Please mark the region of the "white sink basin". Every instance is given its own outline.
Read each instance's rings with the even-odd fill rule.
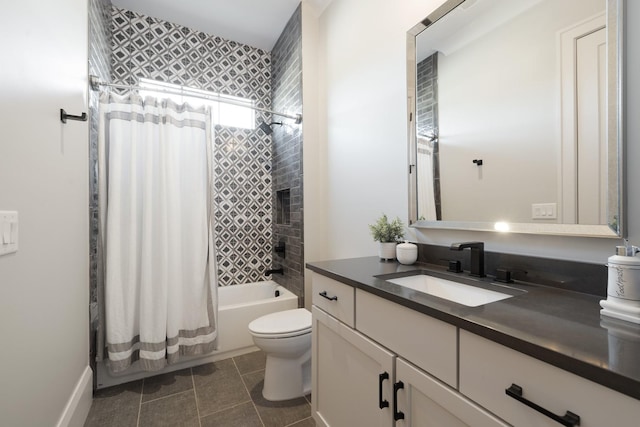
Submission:
[[[392,279],[387,279],[388,282],[441,298],[464,305],[474,307],[506,299],[512,297],[513,295],[464,284],[422,274],[417,275]]]

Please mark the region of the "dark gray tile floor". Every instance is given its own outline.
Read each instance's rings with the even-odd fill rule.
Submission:
[[[311,417],[310,396],[282,402],[270,402],[264,399],[261,394],[264,378],[265,356],[261,351],[153,377],[97,391],[94,396],[92,406],[84,427],[179,427],[315,427],[315,422]]]

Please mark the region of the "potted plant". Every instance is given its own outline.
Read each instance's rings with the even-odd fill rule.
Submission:
[[[390,223],[385,213],[373,224],[369,225],[369,228],[373,237],[374,241],[379,242],[379,257],[384,260],[391,260],[396,258],[396,243],[404,237],[404,226],[401,220],[397,217]]]

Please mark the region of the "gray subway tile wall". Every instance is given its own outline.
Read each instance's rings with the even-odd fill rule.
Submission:
[[[304,273],[303,198],[302,130],[300,125],[294,124],[292,120],[285,119],[282,126],[274,126],[273,139],[273,207],[277,207],[277,191],[289,190],[289,224],[273,222],[273,245],[285,242],[285,254],[273,253],[273,265],[283,266],[284,275],[277,278],[278,282],[297,295],[301,306],[303,305]],[[302,113],[302,77],[301,28],[301,7],[299,6],[289,20],[271,53],[273,77],[273,93],[272,100],[274,110],[291,114]],[[278,216],[274,211],[274,218]]]

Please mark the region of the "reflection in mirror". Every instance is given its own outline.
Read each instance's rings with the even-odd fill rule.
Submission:
[[[622,235],[620,109],[620,13],[618,0],[450,0],[410,31],[408,37],[408,76],[411,111],[410,136],[410,181],[410,221],[416,225],[441,228],[492,229],[499,221],[501,229],[522,232],[618,237]]]

